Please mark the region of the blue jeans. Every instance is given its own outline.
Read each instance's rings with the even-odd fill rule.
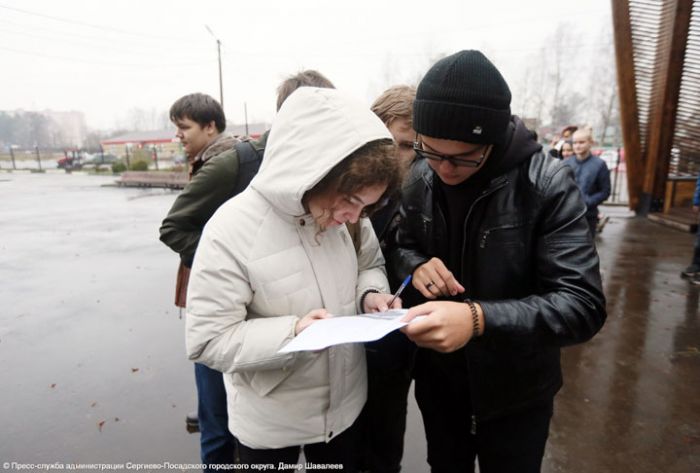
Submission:
[[[235,440],[228,428],[227,401],[223,378],[223,374],[202,364],[195,363],[195,378],[198,395],[198,413],[200,434],[201,462],[206,465],[215,464],[233,464],[235,459]],[[204,471],[209,471],[205,467]]]

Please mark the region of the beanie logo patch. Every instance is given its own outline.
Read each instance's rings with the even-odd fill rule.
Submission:
[[[473,134],[477,135],[481,135],[482,133],[482,127],[480,126],[476,126],[472,131]]]

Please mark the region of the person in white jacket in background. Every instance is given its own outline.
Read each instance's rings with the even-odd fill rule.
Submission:
[[[241,464],[297,464],[302,445],[307,463],[315,463],[314,468],[342,464],[345,473],[353,472],[354,424],[366,400],[366,368],[362,344],[337,345],[318,352],[277,353],[279,349],[312,323],[322,318],[386,310],[390,299],[382,254],[372,226],[366,216],[397,192],[400,180],[392,134],[367,106],[335,90],[303,87],[291,94],[274,120],[260,171],[245,191],[222,205],[206,225],[193,264],[187,298],[186,341],[188,358],[225,373],[230,429],[237,440]],[[357,251],[344,223],[361,221],[361,242]],[[398,299],[391,308],[401,307]]]

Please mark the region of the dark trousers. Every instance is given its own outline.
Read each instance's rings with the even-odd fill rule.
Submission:
[[[201,460],[204,465],[221,464],[233,464],[235,459],[235,440],[228,428],[227,401],[223,378],[223,374],[202,364],[195,363],[195,378],[198,395],[198,412],[200,435]]]
[[[552,411],[552,401],[497,419],[474,423],[470,403],[469,387],[465,372],[460,370],[464,357],[462,350],[453,354],[439,355],[448,357],[447,363],[436,366],[420,354],[415,375],[415,396],[423,418],[428,450],[428,461],[432,473],[472,473],[475,469],[475,458],[479,463],[480,473],[535,473],[540,472]]]
[[[321,442],[303,446],[306,463],[313,463],[317,465],[342,465],[342,468],[322,468],[314,467],[312,471],[353,473],[357,472],[354,459],[356,436],[356,426],[352,426],[327,443]],[[240,464],[255,465],[268,465],[267,471],[299,471],[293,468],[299,463],[301,446],[294,446],[276,449],[254,449],[246,446],[237,441],[237,445]],[[280,468],[280,462],[291,466],[287,468]]]
[[[368,375],[368,392],[367,401],[358,421],[360,432],[358,443],[358,466],[360,470],[366,470],[372,473],[397,473],[401,470],[406,422],[408,393],[412,379],[413,360],[416,347],[403,333],[395,331],[378,341],[365,344]]]

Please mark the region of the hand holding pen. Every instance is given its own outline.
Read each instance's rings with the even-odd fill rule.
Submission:
[[[410,282],[412,278],[412,275],[408,275],[404,280],[398,289],[393,297],[388,304],[388,307],[391,308],[393,304],[397,299]],[[398,308],[401,306],[397,307]]]
[[[410,274],[403,282],[395,294],[377,293],[379,292],[367,294],[364,300],[364,305],[363,309],[368,313],[379,312],[384,312],[391,309],[400,309],[402,306],[402,302],[399,296],[408,284],[410,283],[412,277]]]

